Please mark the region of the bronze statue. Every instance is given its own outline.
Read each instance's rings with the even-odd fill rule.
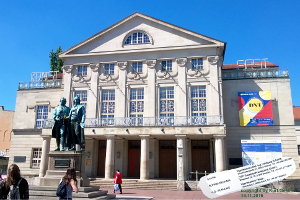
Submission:
[[[67,118],[71,120],[70,123],[70,138],[71,136],[73,147],[68,151],[72,151],[76,150],[75,144],[79,144],[82,152],[84,150],[85,142],[84,130],[85,114],[85,110],[84,106],[80,104],[80,98],[77,96],[76,96],[73,101],[74,104]]]
[[[69,121],[67,118],[68,115],[69,117],[70,109],[70,108],[66,106],[65,107],[66,101],[66,100],[63,96],[60,100],[60,105],[55,108],[53,113],[52,116],[54,120],[54,123],[52,127],[52,137],[55,138],[56,138],[57,148],[53,151],[64,151],[66,146],[70,146],[68,145],[69,135]]]

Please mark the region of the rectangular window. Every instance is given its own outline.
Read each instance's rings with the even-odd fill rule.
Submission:
[[[115,90],[103,90],[102,92],[102,96],[101,113],[101,124],[104,125],[113,125],[114,123],[115,102]]]
[[[137,124],[142,125],[143,123],[144,102],[144,90],[143,88],[141,89],[131,89],[130,92],[130,113],[131,123],[133,124]]]
[[[114,64],[105,64],[105,72],[104,73],[105,75],[110,74],[114,74]]]
[[[164,88],[160,88],[160,105],[159,107],[160,117],[165,119],[160,119],[159,123],[166,125],[174,124],[174,87],[166,87]]]
[[[203,59],[201,58],[197,58],[199,59],[192,59],[192,70],[201,69],[203,69]]]
[[[78,66],[78,76],[87,76],[87,66]]]
[[[78,96],[80,99],[80,104],[84,106],[86,110],[87,106],[87,91],[75,91],[75,96]]]
[[[41,159],[42,153],[42,148],[33,148],[32,151],[32,168],[40,168]]]
[[[142,43],[143,41],[143,33],[139,32],[138,33],[138,43]]]
[[[137,73],[135,72],[139,73],[143,73],[142,72],[143,63],[141,62],[133,62],[132,65],[133,69],[132,67],[132,73]]]
[[[48,106],[38,106],[37,111],[36,127],[37,128],[42,128],[42,126],[44,119],[47,119],[48,117]]]
[[[300,145],[298,145],[298,155],[300,155]]]
[[[164,61],[160,62],[162,63],[162,67],[161,71],[172,71],[172,60],[166,60],[168,61]]]
[[[194,124],[200,124],[198,125],[205,124],[206,124],[206,114],[207,110],[206,105],[206,86],[194,86],[196,87],[191,87],[191,114],[193,121]]]
[[[132,44],[136,44],[137,42],[137,33],[133,33],[132,38]]]

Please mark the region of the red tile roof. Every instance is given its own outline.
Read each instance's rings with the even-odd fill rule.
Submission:
[[[295,120],[300,120],[300,107],[293,107],[294,119]]]
[[[222,69],[226,70],[229,69],[237,69],[237,64],[224,64],[222,67]],[[255,63],[254,67],[253,65],[250,65],[250,63],[247,63],[247,68],[260,68],[261,66],[261,62],[255,62]],[[268,62],[266,62],[266,66],[269,67],[279,67],[278,65]],[[241,69],[245,68],[245,67],[240,65],[239,68]],[[263,67],[265,66],[265,62],[262,62]]]

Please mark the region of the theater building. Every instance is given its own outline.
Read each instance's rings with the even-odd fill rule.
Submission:
[[[73,98],[78,95],[86,110],[85,132],[86,140],[85,151],[87,155],[86,172],[89,177],[97,177],[112,178],[118,168],[124,177],[144,180],[160,178],[169,178],[181,181],[195,178],[190,172],[212,173],[242,166],[241,159],[241,139],[278,139],[282,141],[283,156],[290,156],[298,163],[296,136],[293,118],[290,83],[288,72],[269,62],[261,60],[259,66],[255,60],[239,65],[223,65],[226,43],[151,17],[140,13],[135,13],[63,52],[59,57],[64,60],[63,75],[49,77],[36,72],[43,79],[19,84],[17,96],[10,156],[17,160],[23,174],[41,177],[45,175],[47,157],[42,155],[54,149],[56,144],[54,139],[50,139],[53,109],[58,105],[61,97],[67,98],[67,105],[71,107]],[[241,127],[239,121],[238,92],[271,91],[274,120],[274,126]],[[298,164],[297,169],[290,179],[299,179]],[[15,161],[11,158],[10,163]]]

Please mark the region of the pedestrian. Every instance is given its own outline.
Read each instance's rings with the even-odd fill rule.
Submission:
[[[21,177],[19,167],[15,164],[11,164],[8,170],[7,178],[5,180],[3,185],[0,190],[0,199],[29,199],[29,188],[27,180]]]
[[[114,181],[115,184],[119,184],[118,185],[120,192],[121,195],[122,193],[122,189],[121,185],[122,183],[122,179],[121,174],[119,170],[117,170],[116,173]],[[115,194],[115,190],[114,188],[114,192]]]
[[[78,189],[76,185],[77,180],[76,177],[76,172],[74,168],[69,168],[66,173],[64,177],[62,179],[60,183],[61,186],[62,184],[62,188],[65,184],[66,189],[66,193],[64,197],[59,197],[59,200],[72,200],[72,192],[78,193],[79,190]]]

